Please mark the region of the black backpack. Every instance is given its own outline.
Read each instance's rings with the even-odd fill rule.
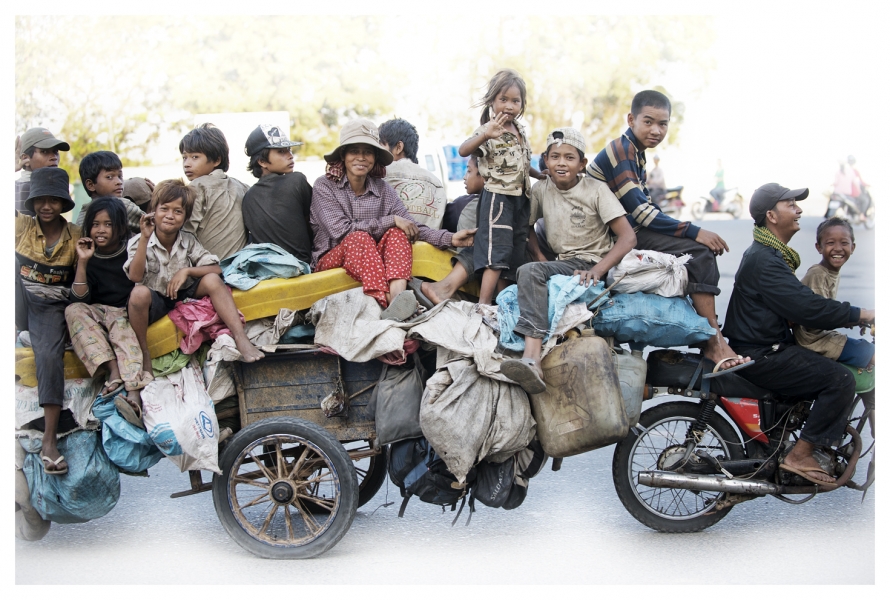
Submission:
[[[389,446],[388,474],[391,480],[398,487],[403,498],[398,517],[403,517],[408,502],[412,496],[418,497],[421,501],[445,507],[450,505],[454,512],[458,501],[462,501],[461,512],[466,501],[466,494],[472,486],[476,476],[475,469],[471,469],[467,475],[465,483],[460,484],[448,470],[445,463],[430,445],[426,439],[421,437],[394,443]],[[460,514],[460,510],[452,523],[456,522]]]
[[[516,508],[522,504],[527,494],[528,481],[543,469],[547,456],[537,438],[524,449],[501,463],[482,461],[476,467],[476,478],[471,494],[470,503],[471,515],[475,510],[475,500],[493,508],[503,508],[509,510]]]

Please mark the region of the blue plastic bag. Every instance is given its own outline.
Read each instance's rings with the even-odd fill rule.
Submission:
[[[102,422],[102,446],[107,456],[120,470],[130,473],[140,473],[155,465],[163,458],[163,454],[156,446],[146,431],[133,425],[124,419],[117,410],[114,404],[116,394],[108,396],[98,396],[94,402],[92,408],[93,415]]]
[[[77,430],[59,439],[58,447],[68,466],[68,472],[63,475],[49,475],[44,472],[43,463],[39,457],[42,440],[22,438],[20,442],[28,453],[25,458],[23,469],[29,487],[31,503],[43,519],[59,523],[81,523],[104,516],[116,505],[120,494],[120,479],[118,470],[106,455],[102,448],[99,431]]]
[[[668,298],[655,294],[638,292],[630,294],[616,294],[601,308],[593,320],[594,330],[599,336],[614,337],[616,342],[640,342],[651,346],[662,347],[682,346],[705,341],[716,334],[716,330],[711,327],[705,318],[698,315],[687,298]]]
[[[604,290],[605,284],[601,281],[590,287],[579,285],[580,277],[576,275],[552,275],[548,281],[548,320],[550,327],[543,340],[545,342],[550,338],[569,304],[575,302],[582,302],[589,305],[590,310],[605,303],[609,297],[608,293],[597,299]],[[500,329],[500,344],[505,348],[517,351],[524,351],[524,338],[513,331],[519,319],[518,288],[515,284],[504,289],[496,298],[498,309],[498,325]],[[589,304],[596,299],[595,304]]]
[[[295,257],[279,246],[270,243],[251,244],[234,254],[220,261],[220,266],[225,283],[240,290],[248,290],[257,285],[262,280],[274,278],[290,278],[310,273],[309,265]]]

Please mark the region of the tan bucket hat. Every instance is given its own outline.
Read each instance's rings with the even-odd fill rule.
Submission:
[[[332,163],[341,160],[341,150],[345,145],[364,143],[376,148],[376,163],[385,167],[393,162],[393,155],[380,143],[378,129],[369,119],[359,118],[347,122],[341,130],[338,147],[324,156],[325,162]]]

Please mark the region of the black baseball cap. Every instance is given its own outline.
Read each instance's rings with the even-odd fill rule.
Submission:
[[[800,201],[807,198],[809,192],[808,188],[801,188],[792,190],[775,183],[769,183],[763,185],[756,189],[751,198],[749,205],[749,211],[754,220],[756,225],[761,226],[765,220],[767,212],[775,207],[776,203],[782,200],[791,200]]]
[[[277,126],[268,124],[261,124],[251,132],[246,142],[245,148],[245,152],[248,156],[252,156],[268,148],[284,148],[302,145],[302,142],[298,142],[289,140],[287,134]]]

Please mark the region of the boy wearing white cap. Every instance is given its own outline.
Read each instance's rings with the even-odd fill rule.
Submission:
[[[548,137],[544,159],[550,175],[532,186],[530,196],[531,207],[530,224],[534,224],[540,217],[544,218],[547,241],[557,255],[557,261],[528,263],[518,268],[517,279],[520,316],[514,331],[526,338],[523,358],[503,361],[500,372],[518,383],[529,393],[540,393],[545,390],[540,363],[543,339],[549,330],[547,281],[556,274],[578,275],[582,285],[594,285],[635,246],[636,237],[619,200],[604,182],[582,175],[587,163],[585,141],[580,131],[568,127],[554,130]],[[530,235],[528,244],[531,251],[541,261],[547,261],[540,252],[536,235]],[[613,243],[609,230],[618,237]]]

